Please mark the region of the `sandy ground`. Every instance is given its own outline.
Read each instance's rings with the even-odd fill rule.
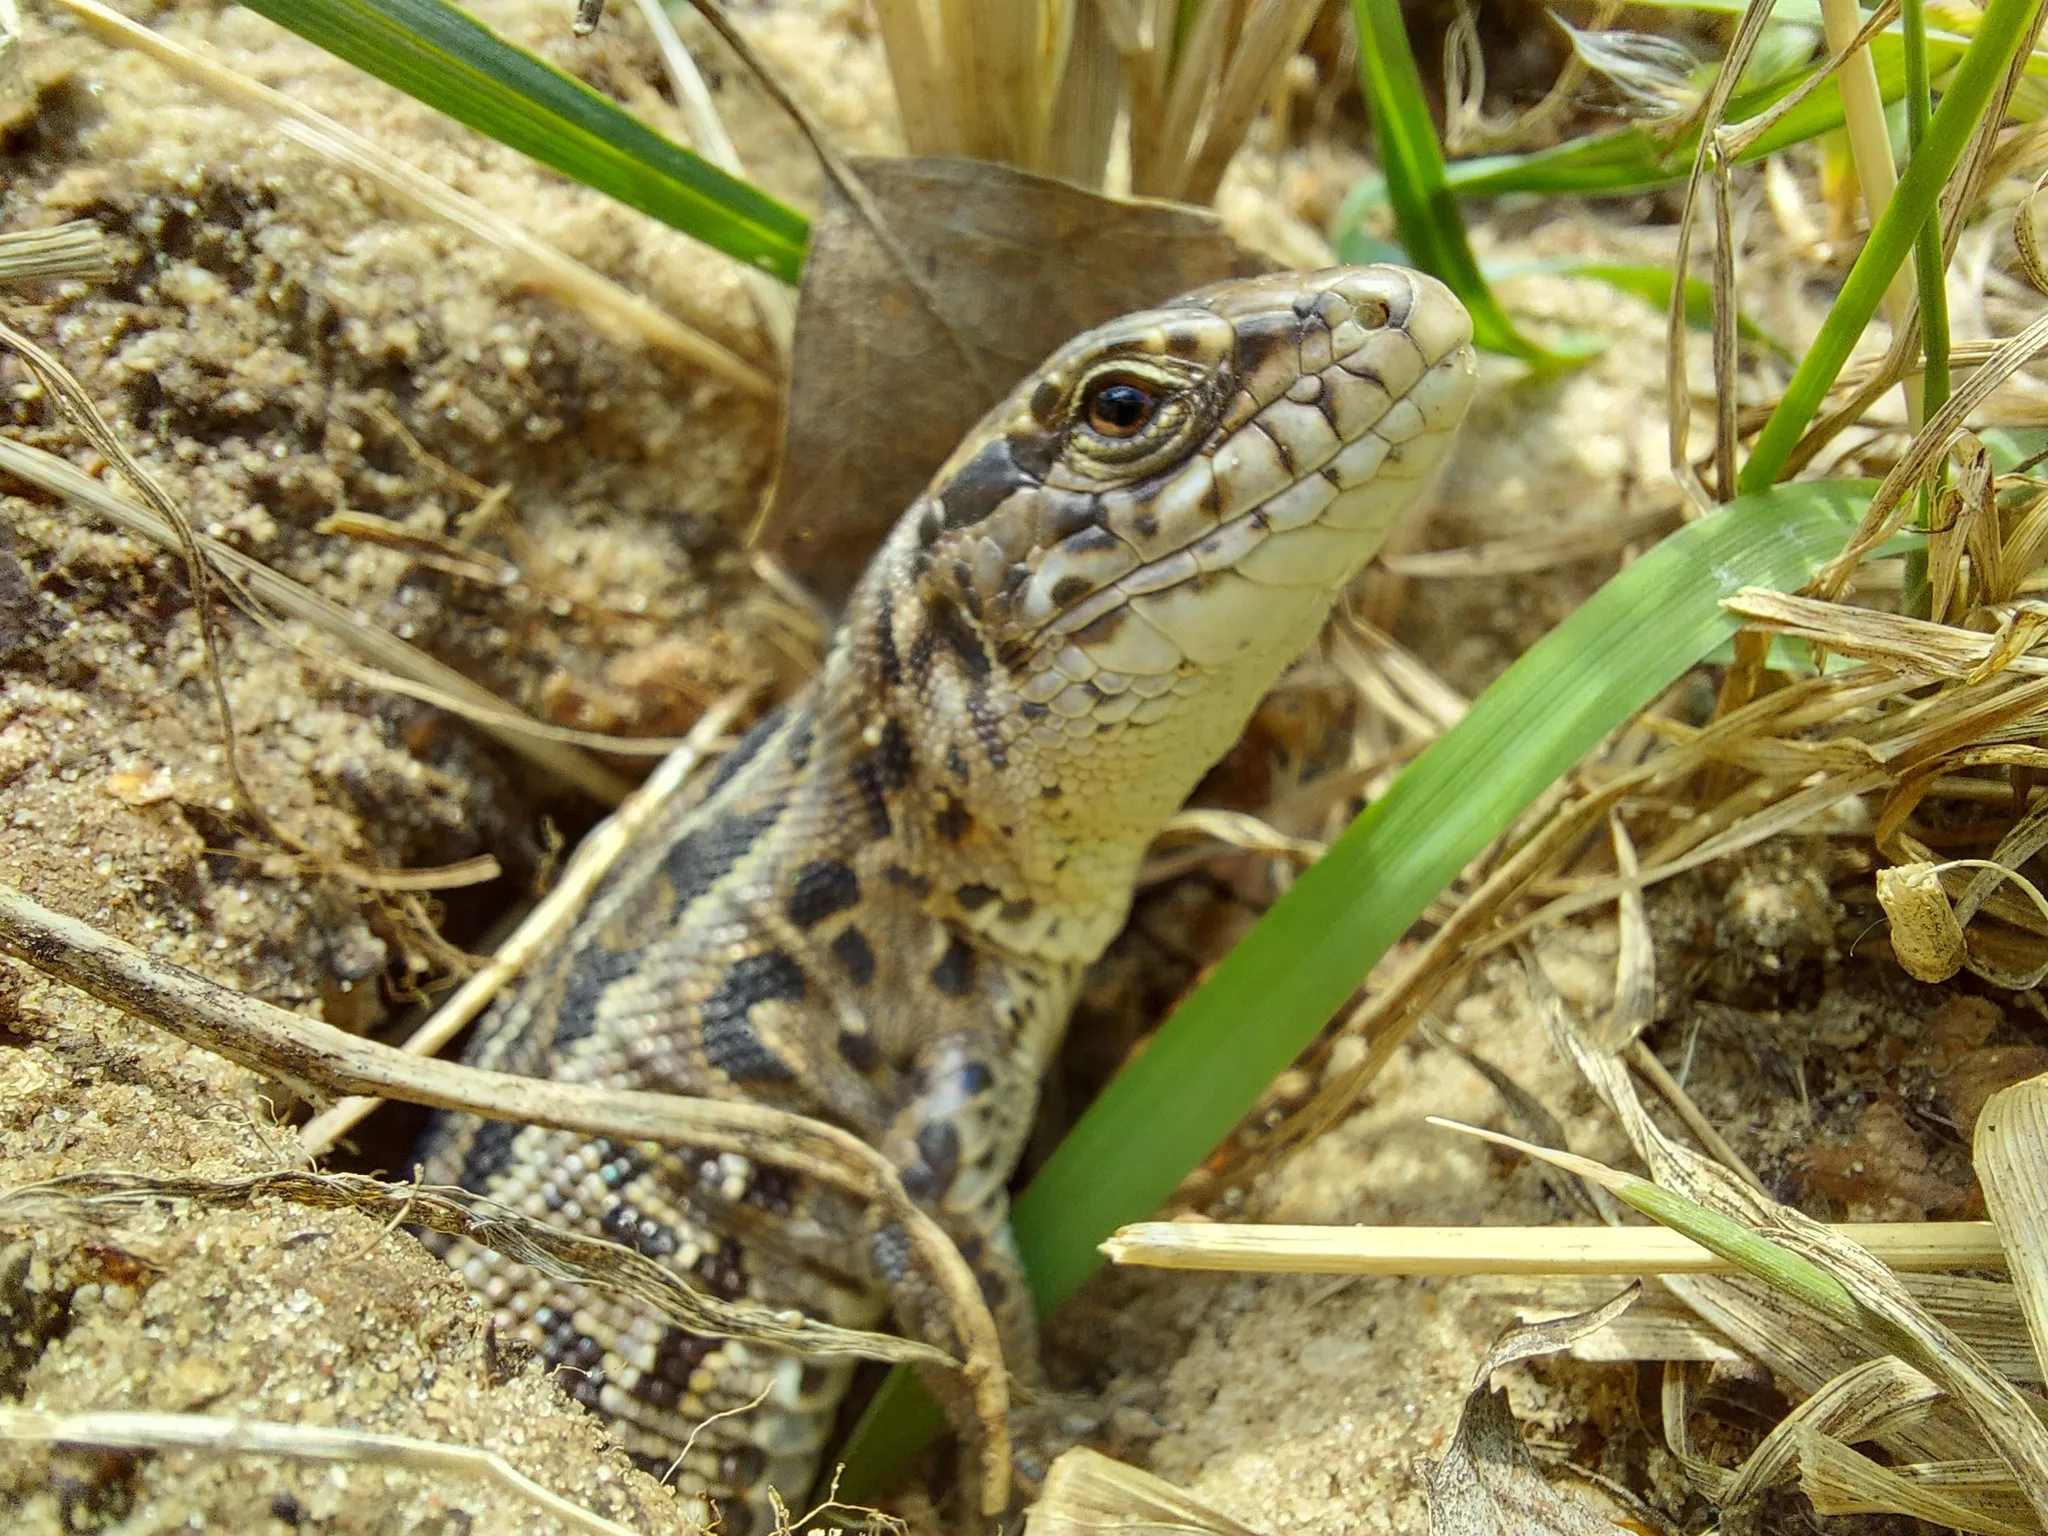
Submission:
[[[28,58],[35,99],[6,129],[0,228],[94,217],[112,237],[119,277],[11,301],[9,317],[68,362],[135,453],[204,526],[553,721],[599,730],[670,734],[741,678],[798,675],[739,552],[775,451],[772,409],[610,334],[527,286],[499,255],[387,201],[235,109],[40,14]],[[400,902],[240,850],[219,811],[229,784],[179,563],[15,485],[0,514],[0,879],[130,942],[274,1001],[367,1029],[449,974],[452,944],[472,946],[548,855],[549,827],[583,827],[595,812],[442,713],[353,684],[235,621],[225,672],[253,788],[297,834],[356,861],[423,866],[490,852],[509,872],[496,887]],[[647,1533],[683,1529],[687,1512],[530,1367],[499,1355],[458,1284],[409,1239],[345,1214],[280,1208],[0,1225],[0,1303],[15,1325],[0,1358],[0,1394],[39,1409],[156,1408],[393,1432],[490,1447],[548,1486]],[[1109,1276],[1053,1332],[1057,1371],[1103,1403],[1110,1444],[1261,1529],[1418,1530],[1420,1459],[1440,1455],[1475,1363],[1509,1311],[1471,1284]],[[279,1090],[11,964],[0,964],[0,1188],[85,1168],[230,1176],[287,1159]],[[1567,324],[1597,322],[1613,343],[1589,368],[1539,381],[1495,365],[1433,519],[1403,535],[1409,548],[1463,545],[1621,518],[1663,497],[1661,318],[1587,285],[1529,283],[1520,301]],[[749,356],[762,352],[731,264],[424,111],[241,11],[193,5],[134,13],[362,131]],[[518,1498],[445,1473],[245,1457],[92,1455],[0,1452],[11,1530],[423,1532],[557,1528]],[[1658,1043],[1675,1062],[1706,1006],[1761,1020],[1767,1036],[1869,1046],[1908,1038],[1941,996],[1874,971],[1834,984],[1855,925],[1796,853],[1785,866],[1693,882],[1658,905],[1670,994]],[[1531,1169],[1420,1124],[1423,1114],[1496,1120],[1493,1091],[1451,1054],[1408,1047],[1351,1119],[1243,1193],[1242,1212],[1285,1220],[1539,1222],[1568,1214]],[[1453,688],[1473,693],[1612,569],[1611,554],[1504,581],[1372,577],[1370,604]],[[1627,1369],[1546,1365],[1507,1373],[1542,1445],[1696,1512],[1644,1429]],[[749,12],[747,27],[846,146],[895,147],[885,71],[857,6]],[[1706,1030],[1703,1102],[1789,1190],[1806,1185],[1790,1147],[1820,1129],[1852,1148],[1871,1142],[1870,1097],[1804,1107],[1765,1071],[1773,1058],[1735,1026]],[[1511,964],[1485,970],[1443,1026],[1557,1107],[1581,1151],[1615,1150],[1541,1037]],[[1249,238],[1295,253],[1364,162],[1340,141],[1247,154],[1222,203]],[[570,40],[559,4],[491,0],[490,21],[673,128],[645,32],[618,18],[593,42]],[[517,586],[489,587],[314,528],[344,505],[438,535],[501,483],[511,491],[482,538],[521,567]],[[718,71],[719,100],[760,181],[801,202],[814,182],[791,135],[736,70]],[[1613,956],[1597,922],[1551,941],[1544,962],[1568,997],[1597,1008]],[[98,469],[11,361],[0,406],[14,435]],[[1513,236],[1532,255],[1579,248],[1601,231],[1564,209]],[[1908,1125],[1921,1161],[1903,1201],[1926,1212],[1960,1175]],[[2026,1045],[2001,1015],[1976,1040]]]

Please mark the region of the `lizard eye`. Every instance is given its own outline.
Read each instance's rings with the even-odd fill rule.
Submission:
[[[1151,421],[1160,404],[1158,394],[1148,384],[1113,374],[1093,381],[1086,389],[1082,403],[1082,416],[1091,430],[1109,439],[1128,439],[1140,431]]]

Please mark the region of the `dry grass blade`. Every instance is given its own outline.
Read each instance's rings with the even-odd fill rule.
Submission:
[[[0,236],[0,283],[9,285],[38,280],[72,279],[103,280],[113,275],[114,269],[100,226],[89,220],[74,220],[44,229],[10,232]]]
[[[627,794],[627,781],[561,739],[565,733],[518,711],[456,671],[231,546],[200,535],[197,542],[207,561],[238,589],[344,643],[396,681],[384,683],[457,713],[560,779],[610,804]],[[55,456],[0,435],[0,468],[109,520],[125,530],[175,552],[180,545],[173,523],[115,494],[107,486]],[[586,733],[566,733],[619,750],[623,744]]]
[[[1732,1175],[1665,1138],[1644,1112],[1619,1064],[1588,1047],[1570,1017],[1532,967],[1529,975],[1557,1043],[1619,1119],[1628,1139],[1653,1172],[1657,1186],[1766,1238],[1771,1245],[1826,1281],[1806,1298],[1852,1341],[1860,1337],[1897,1355],[1938,1384],[1971,1415],[1985,1442],[2005,1458],[2037,1508],[2048,1509],[2048,1431],[2010,1381],[1991,1368],[1977,1351],[1919,1306],[1883,1265],[1863,1249],[1789,1207],[1782,1206],[1737,1181]]]
[[[1864,522],[1840,554],[1816,575],[1812,589],[1827,598],[1841,595],[1858,563],[1902,528],[1911,511],[1911,492],[1932,474],[1971,416],[1999,386],[2048,348],[2048,316],[2041,317],[2005,343],[1994,357],[1972,373],[1915,438],[1911,448],[1886,477],[1873,498]]]
[[[30,93],[23,75],[21,41],[21,23],[17,0],[0,0],[0,104],[13,106],[26,100]]]
[[[1897,1271],[1902,1286],[1924,1308],[1971,1343],[1998,1371],[2015,1381],[2037,1384],[2042,1376],[2012,1284],[1960,1275]],[[1574,1356],[1591,1361],[1678,1361],[1729,1362],[1745,1356],[1727,1337],[1661,1283],[1648,1289],[1639,1303],[1607,1329],[1574,1345]],[[1615,1277],[1546,1277],[1541,1279],[1498,1276],[1473,1281],[1485,1294],[1506,1299],[1525,1319],[1583,1309],[1612,1292]],[[1731,1286],[1751,1283],[1731,1280],[1713,1283]]]
[[[580,843],[558,881],[481,968],[471,976],[400,1047],[409,1054],[431,1056],[443,1049],[532,961],[567,930],[607,872],[656,820],[672,814],[709,749],[743,709],[750,693],[743,690],[725,696],[703,714],[689,736],[614,813],[591,831]],[[375,1097],[351,1096],[327,1108],[300,1130],[300,1143],[308,1156],[322,1156],[383,1101]]]
[[[1143,1267],[1230,1272],[1399,1275],[1550,1274],[1564,1275],[1717,1274],[1737,1272],[1736,1265],[1676,1232],[1654,1227],[1337,1227],[1211,1222],[1148,1222],[1124,1227],[1101,1246],[1114,1263]],[[1998,1233],[1988,1222],[1865,1224],[1831,1228],[1895,1270],[2000,1269],[2008,1261]]]
[[[1684,295],[1701,186],[1712,179],[1718,192],[1717,210],[1726,210],[1725,149],[1719,129],[1740,78],[1747,69],[1770,19],[1772,0],[1750,0],[1717,75],[1697,114],[1700,131],[1678,225],[1678,244],[1672,261],[1675,274],[1666,327],[1666,402],[1670,467],[1686,494],[1692,515],[1705,515],[1714,505],[1693,464],[1688,446],[1692,417],[1692,394],[1686,370],[1688,320]],[[1723,372],[1723,364],[1732,359],[1736,305],[1728,268],[1733,256],[1725,240],[1717,243],[1714,294],[1714,324],[1717,397],[1721,411],[1716,454],[1724,457],[1734,452],[1727,428],[1735,397],[1732,379]]]
[[[1169,195],[1204,204],[1214,199],[1224,173],[1260,107],[1269,99],[1282,66],[1299,48],[1319,8],[1302,0],[1254,0],[1230,49],[1220,83],[1212,87],[1199,145],[1191,145],[1182,179]],[[1212,0],[1212,10],[1226,8]]]
[[[92,0],[55,0],[110,42],[139,51],[210,91],[263,118],[276,121],[282,131],[336,167],[366,179],[409,206],[448,223],[474,239],[513,258],[539,286],[608,329],[698,366],[752,395],[767,398],[777,393],[773,379],[738,355],[524,230],[516,223],[434,179],[349,130],[283,94],[244,77],[207,55],[163,37]]]
[[[1910,616],[1854,607],[1810,597],[1746,588],[1723,605],[1755,626],[1808,641],[1832,653],[1870,661],[1921,679],[1985,679],[1984,667],[1996,657],[2002,670],[2030,676],[2048,676],[2048,657],[2025,654],[2001,654],[1998,637]]]
[[[2011,1485],[2010,1481],[1988,1483],[1992,1498],[1985,1498],[1986,1484],[1970,1490],[1978,1497],[1957,1496],[1964,1490],[1950,1491],[1931,1479],[1923,1480],[1911,1476],[1906,1468],[1886,1468],[1833,1437],[1808,1430],[1798,1446],[1802,1489],[1820,1514],[1899,1514],[1983,1536],[2035,1536],[2043,1528],[2022,1496],[2006,1500],[1996,1496]],[[2006,1519],[1985,1510],[1984,1504],[1996,1501],[2011,1512]]]
[[[1830,50],[1841,58],[1836,77],[1861,198],[1872,222],[1890,200],[1898,179],[1883,99],[1867,40],[1872,28],[1866,25],[1854,0],[1820,0],[1823,29]],[[1895,331],[1903,330],[1913,299],[1912,266],[1902,264],[1887,295],[1886,311]],[[1909,389],[1909,411],[1917,408]]]
[[[1984,1188],[1987,1209],[2013,1254],[2013,1274],[2038,1361],[2048,1367],[2048,1077],[2036,1077],[1991,1096],[1976,1126],[1975,1162]]]
[[[314,1208],[351,1210],[381,1223],[415,1225],[485,1246],[558,1280],[629,1298],[681,1328],[706,1335],[756,1341],[804,1355],[857,1357],[949,1366],[952,1358],[930,1345],[901,1337],[839,1327],[745,1301],[722,1301],[687,1284],[671,1270],[632,1248],[547,1224],[464,1189],[394,1183],[359,1175],[284,1171],[221,1180],[100,1171],[65,1176],[0,1193],[0,1221],[29,1222],[73,1217],[103,1225],[111,1212],[137,1212],[158,1201],[185,1201],[207,1208],[243,1208],[262,1200],[281,1200]]]
[[[986,159],[1100,190],[1112,160],[1120,105],[1128,126],[1130,189],[1136,195],[1207,204],[1284,66],[1311,26],[1318,8],[1304,0],[1204,0],[1178,7],[1149,0],[878,0],[877,14],[909,148],[916,155]]]
[[[1733,1472],[1716,1465],[1693,1450],[1688,1429],[1695,1373],[1676,1363],[1666,1365],[1662,1396],[1665,1440],[1695,1487],[1721,1508],[1740,1508],[1753,1502],[1769,1487],[1793,1477],[1804,1438],[1817,1432],[1861,1441],[1919,1415],[1942,1395],[1924,1376],[1893,1357],[1885,1356],[1859,1363],[1818,1388],[1773,1427],[1763,1440]]]
[[[936,1223],[906,1196],[888,1159],[850,1133],[818,1121],[758,1106],[525,1078],[415,1057],[247,997],[135,949],[0,887],[0,950],[203,1049],[280,1079],[305,1095],[368,1095],[614,1139],[728,1152],[818,1181],[882,1208],[900,1226],[947,1302],[966,1380],[963,1397],[948,1403],[962,1432],[979,1441],[982,1503],[990,1514],[1004,1505],[1008,1481],[1007,1381],[994,1324],[966,1262]]]
[[[1165,1480],[1083,1446],[1062,1453],[1047,1474],[1039,1498],[1026,1515],[1025,1536],[1100,1536],[1113,1532],[1146,1533],[1177,1532],[1197,1536],[1258,1536],[1253,1530],[1205,1506]]]
[[[217,1456],[260,1456],[335,1465],[378,1465],[485,1480],[529,1501],[568,1528],[592,1536],[636,1536],[629,1528],[590,1512],[528,1478],[497,1453],[467,1446],[352,1430],[191,1414],[106,1411],[64,1414],[0,1406],[0,1441],[150,1453],[184,1451]]]

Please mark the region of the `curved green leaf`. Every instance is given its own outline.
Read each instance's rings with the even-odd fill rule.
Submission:
[[[809,232],[803,216],[667,139],[602,95],[493,33],[445,0],[245,0],[250,8],[460,122],[646,214],[793,284],[797,281]]]

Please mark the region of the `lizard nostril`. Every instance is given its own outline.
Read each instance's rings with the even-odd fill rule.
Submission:
[[[1353,318],[1357,324],[1368,329],[1378,329],[1384,327],[1389,321],[1391,309],[1386,300],[1374,297],[1358,301],[1354,309]]]

